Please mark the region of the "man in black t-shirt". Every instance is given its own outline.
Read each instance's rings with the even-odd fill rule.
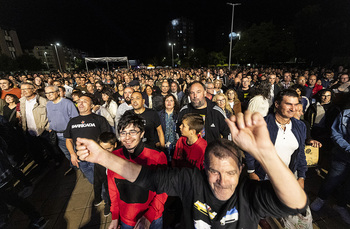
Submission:
[[[70,152],[72,164],[80,169],[89,181],[89,182],[93,184],[94,174],[94,164],[89,162],[80,161],[75,152],[75,148],[76,138],[81,137],[91,139],[97,141],[97,139],[101,133],[110,131],[110,125],[104,117],[92,113],[92,105],[93,105],[91,97],[84,95],[79,98],[78,103],[79,116],[75,117],[70,120],[64,133],[64,137],[66,138],[66,145],[69,152]]]
[[[131,105],[132,105],[134,109],[126,112],[133,112],[140,115],[143,119],[145,127],[145,132],[143,141],[147,144],[153,147],[159,147],[164,148],[165,146],[165,140],[163,131],[161,125],[160,119],[156,111],[149,109],[144,106],[145,101],[142,96],[143,95],[139,92],[134,92],[131,97]]]
[[[243,113],[246,109],[247,111],[248,104],[252,94],[253,94],[253,89],[251,88],[250,81],[247,77],[243,77],[242,80],[242,86],[237,90],[237,94],[240,101],[241,101],[242,111]]]

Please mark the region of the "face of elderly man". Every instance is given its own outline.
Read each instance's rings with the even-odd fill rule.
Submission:
[[[239,178],[242,170],[242,166],[240,166],[238,160],[237,156],[232,157],[230,156],[225,156],[221,158],[217,157],[213,153],[209,153],[209,160],[206,165],[206,171],[209,185],[215,197],[221,201],[225,201],[229,199],[234,193],[237,186],[239,182]],[[218,150],[223,151],[228,150],[225,148],[221,148]]]
[[[206,98],[205,100],[206,92],[203,86],[199,83],[194,83],[190,88],[190,94],[191,104],[192,104],[194,108],[199,109],[205,108],[206,104]]]

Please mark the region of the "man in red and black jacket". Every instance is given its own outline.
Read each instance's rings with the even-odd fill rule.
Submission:
[[[110,170],[107,172],[109,192],[111,201],[112,222],[109,227],[111,229],[117,228],[119,223],[121,224],[121,228],[132,228],[139,224],[143,225],[146,228],[162,228],[163,224],[163,220],[162,216],[164,209],[164,205],[167,199],[167,194],[156,194],[156,192],[147,190],[128,181],[118,174]],[[164,153],[151,148],[144,144],[141,140],[144,134],[144,125],[142,119],[139,115],[132,113],[126,113],[121,118],[117,129],[123,146],[112,153],[124,159],[134,163],[149,167],[155,167],[158,165],[167,165],[167,159]]]

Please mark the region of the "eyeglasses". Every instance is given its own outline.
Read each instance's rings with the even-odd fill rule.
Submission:
[[[206,88],[209,89],[214,89],[214,87],[210,88]]]
[[[33,88],[21,88],[22,91],[31,90],[35,89]]]
[[[141,131],[132,130],[128,132],[124,131],[120,133],[120,137],[126,137],[128,135],[132,136],[136,136],[137,134],[141,132]]]
[[[220,99],[222,100],[215,100],[218,102],[223,102],[223,103],[227,100],[223,99]]]
[[[59,91],[54,91],[52,92],[45,92],[46,95],[50,95],[55,93]]]

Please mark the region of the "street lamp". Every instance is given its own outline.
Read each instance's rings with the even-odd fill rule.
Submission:
[[[235,4],[231,3],[227,3],[227,4],[232,6],[232,17],[231,26],[231,30],[230,34],[232,34],[233,30],[234,14],[234,7],[242,4],[238,3]],[[229,59],[229,63],[228,70],[230,70],[231,60],[232,44],[232,38],[233,40],[232,35],[230,39],[230,44]]]
[[[58,53],[57,46],[60,46],[60,44],[58,43],[54,44],[51,44],[51,46],[54,46],[57,58],[60,70],[62,73],[62,69],[59,57]]]
[[[172,49],[172,67],[174,67],[174,55],[173,48],[175,45],[175,43],[169,43],[169,47],[170,45]]]

